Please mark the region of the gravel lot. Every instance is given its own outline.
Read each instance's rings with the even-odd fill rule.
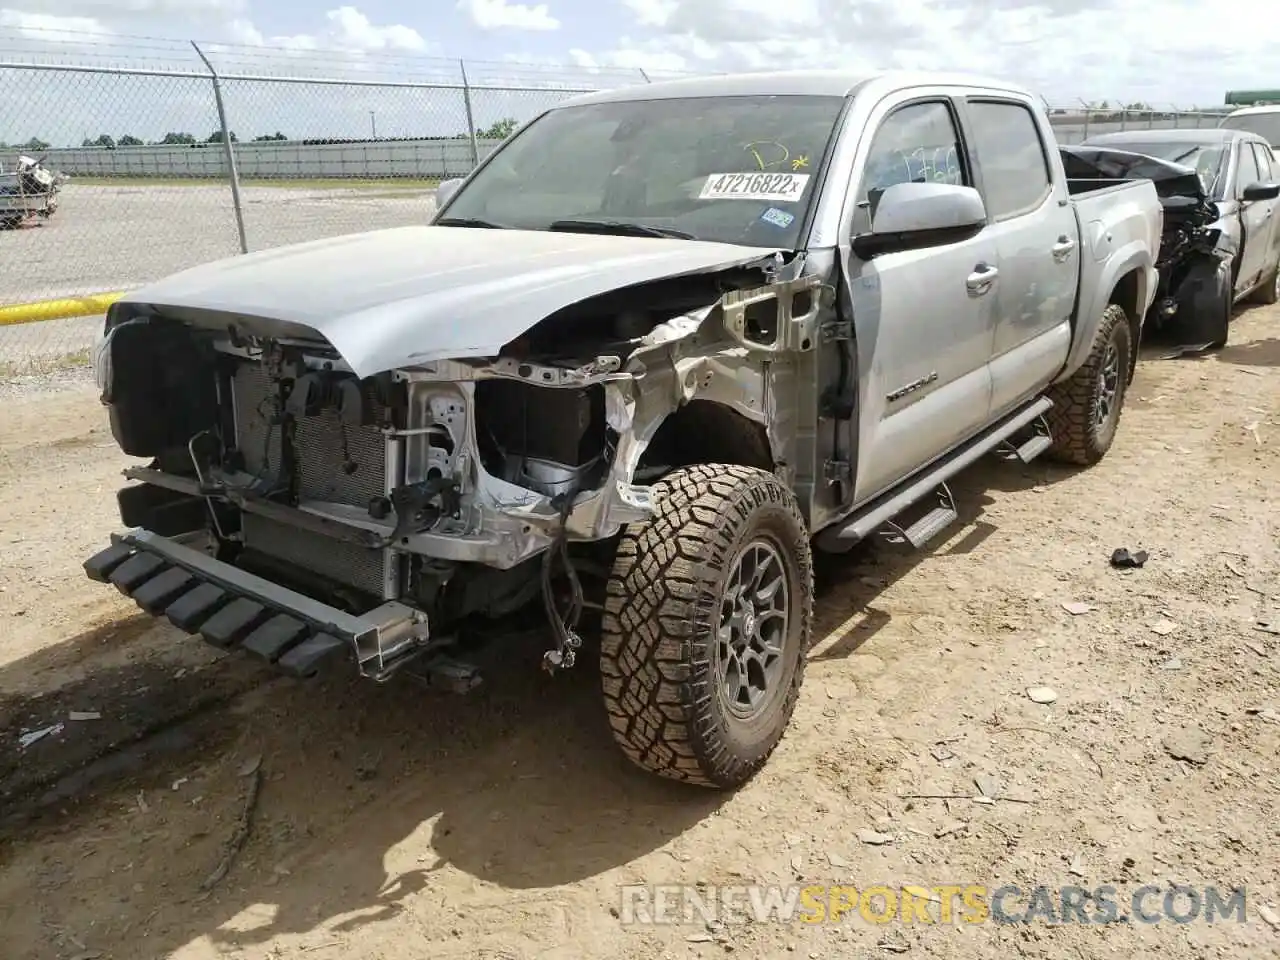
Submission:
[[[91,385],[74,380],[10,383],[0,424],[0,618],[8,627],[0,654],[0,919],[6,960],[284,957],[653,960],[672,958],[1095,957],[1276,958],[1280,873],[1280,560],[1276,478],[1280,463],[1280,307],[1242,310],[1226,350],[1206,358],[1143,359],[1112,454],[1091,471],[983,462],[955,485],[964,520],[942,544],[915,556],[876,546],[823,568],[815,649],[793,728],[762,775],[731,797],[652,781],[620,760],[607,732],[592,657],[557,679],[535,669],[545,637],[512,638],[484,688],[467,699],[429,693],[406,680],[383,687],[342,677],[305,684],[282,680],[141,617],[119,594],[86,581],[78,566],[115,529],[114,494],[125,459],[113,447]],[[1122,907],[1139,884],[1246,886],[1247,922],[874,924],[854,914],[838,925],[767,922],[634,928],[621,922],[619,885],[638,882],[920,884],[1116,887]],[[201,890],[238,828],[255,760],[264,779],[239,858],[211,892]],[[1118,546],[1151,552],[1142,570],[1114,570],[1107,560]],[[18,734],[61,721],[65,728],[21,751]],[[1034,702],[1029,687],[1054,690],[1053,703]],[[98,711],[100,720],[71,722],[70,711]]]
[[[114,291],[152,281],[184,268],[239,253],[229,187],[208,185],[100,186],[71,184],[64,189],[59,209],[51,219],[28,229],[0,232],[0,305]],[[425,222],[434,212],[433,190],[386,187],[336,189],[247,186],[242,191],[250,249],[258,249],[353,232]],[[80,360],[91,345],[102,318],[91,317],[0,327],[0,375],[44,370]]]
[[[184,268],[239,253],[230,187],[218,185],[83,185],[70,182],[62,192],[58,211],[40,226],[0,233],[0,259],[6,266],[0,277],[0,305],[109,291],[148,282]],[[260,249],[334,235],[424,222],[434,211],[433,190],[398,189],[391,183],[386,187],[339,189],[244,186],[242,192],[250,249]]]

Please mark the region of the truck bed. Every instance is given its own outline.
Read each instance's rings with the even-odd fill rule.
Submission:
[[[1089,194],[1099,194],[1113,191],[1119,187],[1138,182],[1139,178],[1122,179],[1118,178],[1094,179],[1068,178],[1066,181],[1069,193],[1074,199]]]
[[[1081,245],[1079,288],[1077,306],[1077,317],[1093,317],[1101,315],[1119,276],[1128,272],[1139,253],[1144,250],[1153,254],[1160,249],[1163,223],[1163,211],[1154,184],[1148,179],[1068,178],[1068,189],[1076,216]],[[1157,277],[1149,276],[1139,289],[1154,289]]]

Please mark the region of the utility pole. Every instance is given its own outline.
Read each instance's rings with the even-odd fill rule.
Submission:
[[[371,126],[371,134],[373,139],[377,139],[376,124],[376,116],[375,111],[371,110],[369,111]]]

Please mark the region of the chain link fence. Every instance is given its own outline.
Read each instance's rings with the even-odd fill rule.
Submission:
[[[0,377],[85,364],[104,306],[102,295],[130,289],[190,266],[235,254],[364,230],[423,223],[434,213],[434,187],[442,179],[464,175],[518,126],[567,97],[595,89],[650,80],[642,71],[602,71],[440,61],[408,78],[373,76],[367,66],[341,62],[242,59],[193,46],[185,62],[161,67],[0,60],[0,178],[14,172],[23,156],[34,157],[59,178],[55,210],[39,209],[28,190],[21,218],[0,208]],[[1083,106],[1051,108],[1051,119],[1061,141],[1076,143],[1095,133],[1119,129],[1216,126],[1223,114],[1139,106]]]

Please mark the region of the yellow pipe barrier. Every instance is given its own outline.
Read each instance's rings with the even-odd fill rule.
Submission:
[[[76,317],[91,316],[105,313],[109,306],[122,297],[128,291],[116,291],[90,295],[0,306],[0,327]]]

